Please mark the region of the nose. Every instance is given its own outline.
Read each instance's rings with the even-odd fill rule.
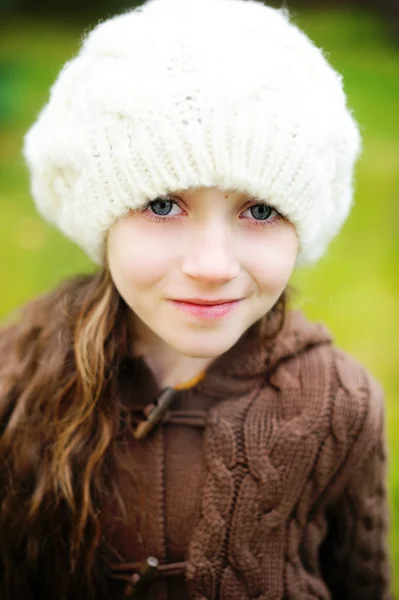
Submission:
[[[240,265],[234,250],[233,236],[226,225],[213,223],[206,225],[202,223],[190,237],[187,242],[183,258],[182,269],[183,273],[189,277],[209,283],[220,283],[237,278],[240,272]]]

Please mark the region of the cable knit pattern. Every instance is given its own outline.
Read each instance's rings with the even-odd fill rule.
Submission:
[[[381,388],[364,368],[343,352],[333,347],[330,334],[322,325],[310,323],[300,312],[288,312],[284,327],[274,340],[264,343],[250,329],[236,344],[209,366],[203,379],[189,390],[177,393],[172,411],[201,411],[205,416],[205,429],[166,424],[157,428],[147,440],[134,441],[131,451],[132,463],[142,468],[154,495],[148,509],[149,525],[137,532],[136,524],[111,523],[112,544],[119,554],[110,562],[141,562],[149,553],[168,563],[184,563],[185,573],[155,582],[143,593],[142,600],[161,600],[165,597],[178,600],[388,600],[390,574],[387,543],[388,512],[385,487],[386,475],[383,398]],[[152,401],[158,392],[149,370],[135,381],[132,373],[145,367],[143,360],[134,366],[128,360],[125,371],[125,392],[127,407],[136,397],[140,403]],[[166,489],[161,494],[159,472],[161,462],[164,467],[163,485]],[[128,503],[133,497],[127,488],[124,492]]]
[[[205,454],[209,469],[203,494],[205,504],[207,508],[202,521],[197,531],[197,539],[193,542],[191,550],[192,562],[196,567],[195,574],[202,582],[203,593],[205,598],[218,597],[218,580],[222,574],[220,559],[226,552],[226,527],[235,506],[235,496],[237,492],[237,480],[240,476],[240,466],[243,460],[243,450],[240,438],[243,416],[247,408],[247,404],[240,401],[240,405],[235,413],[235,421],[230,423],[215,415],[210,417],[205,435],[206,445]],[[203,548],[207,549],[203,556]]]
[[[305,344],[301,338],[307,327],[304,321],[302,331],[296,327],[281,337],[287,354],[281,361],[281,347],[278,342],[279,361],[252,393],[219,403],[210,413],[205,439],[205,453],[208,473],[203,498],[201,518],[191,541],[187,574],[190,596],[198,600],[292,600],[319,599],[384,600],[388,598],[389,570],[386,543],[387,514],[385,484],[382,392],[377,382],[355,361],[323,340],[323,328],[305,350],[295,351]]]
[[[340,539],[330,533],[323,550],[325,570],[325,577],[333,591],[333,598],[351,597],[355,600],[372,600],[383,597],[383,590],[387,589],[389,576],[387,568],[388,552],[385,542],[385,536],[388,525],[388,513],[380,509],[387,503],[386,480],[386,443],[383,433],[384,421],[381,414],[381,406],[376,403],[369,408],[369,426],[364,429],[359,443],[353,452],[352,461],[354,470],[354,475],[345,488],[340,501],[334,504],[330,510],[330,519],[333,529],[340,531]],[[370,378],[367,382],[368,389],[378,397],[380,390]],[[375,424],[372,431],[372,420]],[[371,441],[369,435],[374,435]]]

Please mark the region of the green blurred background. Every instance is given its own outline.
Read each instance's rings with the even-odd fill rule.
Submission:
[[[360,360],[382,384],[386,393],[388,436],[390,451],[389,487],[392,517],[391,540],[395,595],[399,596],[399,381],[399,301],[399,36],[397,0],[383,0],[374,7],[372,1],[312,6],[299,0],[292,10],[295,22],[324,50],[331,63],[344,77],[349,103],[361,127],[365,148],[357,169],[355,203],[352,213],[339,238],[333,242],[327,255],[314,267],[301,270],[294,275],[293,282],[299,293],[294,303],[312,319],[324,322],[334,335],[337,344]],[[49,89],[63,63],[75,53],[84,30],[123,7],[107,0],[94,4],[86,3],[84,15],[78,1],[58,4],[36,0],[34,7],[28,1],[0,0],[0,76],[0,283],[0,321],[36,294],[46,291],[67,276],[94,268],[82,252],[40,219],[35,212],[29,193],[29,180],[20,154],[23,135],[48,97]]]

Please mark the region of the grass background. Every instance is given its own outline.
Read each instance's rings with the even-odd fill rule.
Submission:
[[[333,333],[337,344],[352,354],[368,367],[385,388],[387,407],[388,441],[390,449],[389,489],[392,515],[391,543],[395,595],[399,596],[399,431],[399,348],[398,344],[399,246],[399,47],[394,44],[387,24],[381,18],[366,12],[313,10],[294,14],[295,20],[324,51],[333,65],[344,77],[349,103],[361,127],[365,148],[357,169],[355,203],[352,213],[339,238],[333,242],[326,256],[316,266],[296,272],[293,281],[299,292],[296,303],[312,319],[324,322]],[[83,27],[47,22],[10,19],[0,24],[0,279],[0,320],[31,297],[52,287],[64,277],[94,268],[81,251],[40,219],[35,212],[29,193],[29,181],[21,156],[22,136],[48,97],[49,88],[63,63],[76,52]]]

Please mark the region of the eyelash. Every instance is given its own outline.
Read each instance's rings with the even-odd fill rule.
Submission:
[[[260,227],[272,227],[277,226],[283,217],[273,206],[269,205],[267,206],[277,213],[272,221],[251,219],[244,219],[251,221],[255,226]],[[173,220],[179,216],[176,216],[169,217],[168,215],[162,216],[156,215],[148,210],[153,202],[155,202],[155,200],[151,200],[142,210],[149,216],[151,220],[159,223],[164,222],[167,220]],[[175,199],[166,196],[162,197],[156,198],[156,200],[165,200],[177,205],[180,209],[181,208],[179,204]],[[257,202],[246,208],[244,212],[245,212],[254,206],[263,205],[263,203]]]

